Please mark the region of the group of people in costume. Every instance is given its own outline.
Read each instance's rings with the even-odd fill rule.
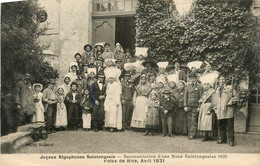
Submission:
[[[229,142],[230,146],[234,146],[234,126],[233,105],[237,98],[237,94],[231,85],[227,85],[225,76],[213,70],[211,65],[207,62],[197,61],[189,62],[184,70],[179,61],[174,61],[170,62],[164,61],[155,62],[147,57],[148,48],[137,47],[133,57],[129,49],[124,50],[118,42],[115,46],[115,52],[110,51],[110,43],[96,43],[93,52],[91,44],[84,45],[84,53],[77,53],[74,55],[75,61],[71,62],[68,73],[64,76],[64,84],[55,88],[55,79],[50,79],[48,86],[42,93],[42,85],[38,83],[33,85],[33,94],[36,110],[33,118],[33,122],[46,123],[46,130],[50,133],[54,132],[58,129],[77,130],[81,128],[86,131],[93,130],[97,132],[98,130],[117,131],[122,131],[131,129],[137,131],[144,131],[146,136],[161,132],[163,136],[175,137],[173,135],[187,135],[189,140],[200,138],[205,141],[218,137],[218,143],[225,143]],[[44,119],[44,112],[47,114]]]

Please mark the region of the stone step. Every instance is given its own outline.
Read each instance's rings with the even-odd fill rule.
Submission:
[[[43,127],[41,128],[45,128],[45,124],[41,124],[33,123],[32,124],[28,124],[26,125],[20,126],[17,128],[17,132],[31,132],[31,134],[34,130]]]
[[[1,137],[1,153],[5,154],[14,153],[22,147],[29,144],[33,143],[33,140],[31,136],[31,132],[15,132],[17,133],[12,133],[5,136]]]

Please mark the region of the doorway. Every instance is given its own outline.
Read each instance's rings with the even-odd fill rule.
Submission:
[[[133,16],[125,16],[119,17],[121,16],[117,17],[113,17],[97,18],[93,19],[92,26],[93,24],[92,35],[92,44],[95,45],[95,43],[102,42],[107,42],[111,44],[111,51],[113,51],[116,43],[120,43],[124,50],[126,49],[130,49],[132,53],[135,48],[135,37],[136,33],[135,26],[135,17]]]
[[[124,50],[126,49],[130,49],[132,53],[135,48],[135,37],[136,33],[135,26],[135,17],[133,16],[129,17],[116,17],[116,21],[115,38],[115,44],[118,43],[120,43]]]

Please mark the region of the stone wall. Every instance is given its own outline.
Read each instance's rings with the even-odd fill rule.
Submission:
[[[74,61],[74,54],[77,52],[83,53],[83,46],[87,43],[91,43],[92,25],[92,0],[40,0],[39,2],[41,6],[45,8],[45,9],[48,14],[48,18],[46,22],[41,24],[43,26],[49,23],[48,30],[46,34],[40,38],[41,43],[44,44],[50,43],[50,48],[44,52],[47,54],[58,55],[58,68],[60,76],[58,82],[60,85],[63,81],[64,76],[68,71],[70,62]]]

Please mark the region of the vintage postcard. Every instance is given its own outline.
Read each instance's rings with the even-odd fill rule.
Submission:
[[[28,0],[9,2],[5,1],[1,2],[1,162],[2,166],[21,165],[182,165],[236,165],[251,166],[260,165],[260,41],[260,0]]]

